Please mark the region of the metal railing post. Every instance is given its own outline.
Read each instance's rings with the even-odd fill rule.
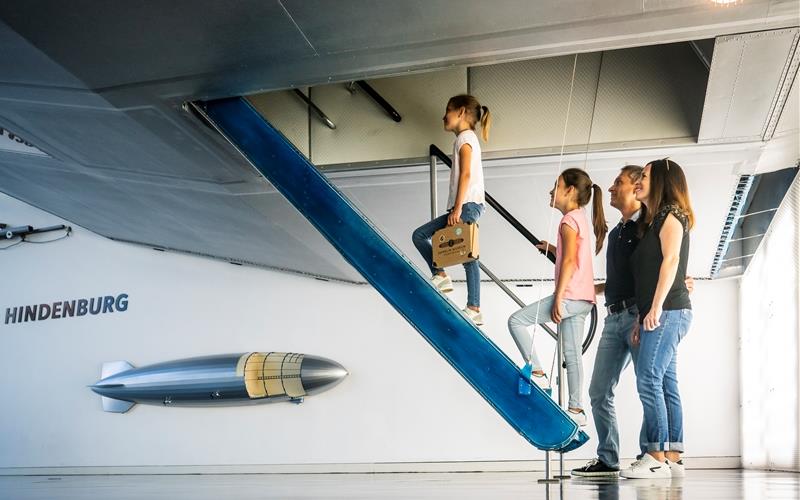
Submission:
[[[437,198],[437,175],[436,171],[437,165],[437,157],[434,155],[430,155],[430,189],[431,211],[431,220],[437,217],[437,207],[438,203]]]

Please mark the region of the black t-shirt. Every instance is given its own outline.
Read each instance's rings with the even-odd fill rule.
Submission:
[[[649,313],[657,285],[661,266],[663,259],[659,234],[664,222],[669,214],[674,215],[681,223],[684,230],[680,248],[679,263],[673,283],[668,292],[663,305],[663,310],[691,309],[691,303],[685,282],[690,242],[687,217],[679,207],[670,205],[662,208],[655,216],[652,223],[646,230],[631,258],[631,262],[635,283],[635,295],[641,321]]]
[[[639,242],[637,223],[634,219],[621,222],[609,233],[607,250],[605,296],[606,306],[620,302],[624,300],[633,298],[635,294],[635,284],[630,259]]]

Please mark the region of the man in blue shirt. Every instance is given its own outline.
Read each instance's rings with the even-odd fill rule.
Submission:
[[[609,234],[608,239],[606,266],[606,282],[595,286],[597,294],[604,294],[607,313],[596,356],[589,392],[598,441],[597,452],[599,456],[583,467],[572,470],[572,474],[578,476],[617,476],[619,472],[619,432],[614,407],[614,391],[622,372],[632,360],[635,365],[639,347],[632,344],[631,336],[634,326],[638,321],[638,311],[634,297],[634,280],[629,259],[639,241],[637,222],[641,207],[634,194],[634,185],[641,178],[643,167],[630,165],[622,168],[609,190],[611,206],[620,211],[622,218]],[[640,432],[640,453],[645,453],[644,436]],[[687,277],[687,286],[691,291],[693,284],[692,279]]]

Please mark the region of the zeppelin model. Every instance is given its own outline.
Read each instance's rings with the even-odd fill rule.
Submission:
[[[136,403],[163,406],[188,406],[195,407],[244,405],[286,401],[296,403],[303,403],[304,397],[328,390],[340,383],[348,374],[345,368],[336,362],[326,358],[302,354],[271,352],[252,352],[248,353],[215,355],[163,362],[138,368],[125,361],[104,362],[102,369],[101,380],[89,387],[101,396],[104,412],[126,413]]]

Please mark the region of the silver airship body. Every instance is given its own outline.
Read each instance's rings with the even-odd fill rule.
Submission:
[[[103,409],[109,412],[124,413],[137,403],[164,406],[189,406],[194,407],[244,405],[285,401],[300,403],[304,397],[330,389],[342,381],[349,373],[339,364],[327,358],[294,353],[264,352],[216,355],[169,361],[136,368],[126,361],[116,361],[103,364],[101,380],[89,387],[102,397]]]

